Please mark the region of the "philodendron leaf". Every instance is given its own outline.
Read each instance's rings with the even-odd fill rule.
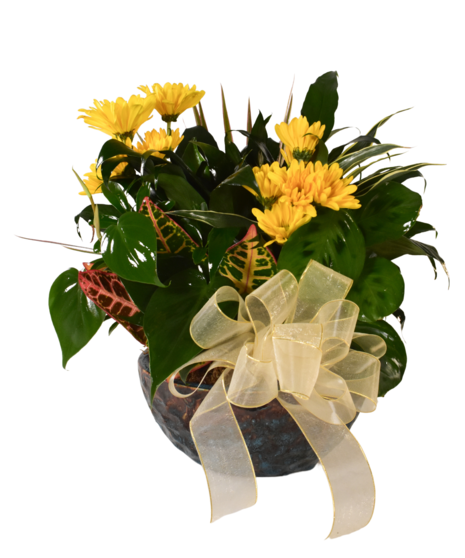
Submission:
[[[103,183],[101,187],[104,195],[107,199],[118,212],[123,213],[133,210],[132,209],[128,199],[123,187],[119,184],[111,181],[107,184]]]
[[[402,380],[407,364],[407,354],[403,342],[393,327],[383,320],[379,320],[374,322],[369,322],[361,321],[357,322],[356,331],[361,333],[377,335],[383,338],[387,346],[387,353],[380,359],[381,367],[380,380],[378,396],[383,397],[390,390],[397,386]],[[356,343],[356,339],[354,339],[353,348],[360,351],[360,347]]]
[[[186,232],[183,228],[174,221],[147,197],[143,201],[139,212],[149,218],[156,232],[157,238],[157,250],[158,254],[172,254],[190,257],[198,245]]]
[[[325,208],[318,208],[318,215],[307,224],[295,231],[283,246],[278,261],[278,268],[290,270],[295,276],[299,280],[310,259],[313,259],[324,265],[333,269],[338,272],[356,280],[362,271],[365,260],[365,243],[363,235],[352,217],[353,213],[346,210],[335,211]]]
[[[81,271],[78,276],[81,289],[90,300],[98,307],[128,330],[133,336],[137,340],[145,346],[147,343],[143,328],[139,325],[129,322],[127,318],[133,318],[138,315],[143,315],[131,299],[125,287],[116,274],[110,272],[99,270],[91,270],[89,271]]]
[[[391,314],[399,308],[404,298],[404,281],[398,267],[389,260],[379,257],[374,257],[366,260],[363,270],[360,276],[355,282],[347,297],[358,305],[360,309],[360,319],[364,321],[375,321],[383,318]]]
[[[150,355],[150,368],[154,384],[153,390],[175,370],[202,350],[199,346],[195,344],[190,335],[190,323],[195,315],[207,301],[210,295],[204,276],[196,269],[187,269],[172,277],[170,286],[166,289],[157,289],[146,309],[144,320],[144,329],[148,339]]]
[[[62,363],[64,368],[71,357],[78,353],[90,340],[99,329],[106,315],[90,300],[86,296],[78,284],[78,269],[72,268],[63,273],[56,279],[51,288],[49,298],[49,308],[53,324],[60,342],[62,353]]]
[[[239,242],[228,249],[221,262],[219,268],[219,273],[232,281],[239,294],[248,294],[260,286],[277,273],[277,267],[275,258],[269,250],[265,247],[260,245],[257,229],[255,225],[251,225],[245,237]]]
[[[329,136],[334,126],[334,116],[338,105],[337,80],[337,72],[331,71],[319,77],[314,84],[311,85],[305,99],[302,107],[301,114],[307,118],[309,124],[319,121],[326,126],[322,140],[323,138],[324,143]]]
[[[420,195],[401,184],[394,182],[389,182],[388,184],[374,188],[364,196],[361,202],[362,207],[354,213],[354,217],[360,229],[364,235],[367,246],[400,237],[412,227],[418,217],[422,204],[422,199]]]
[[[103,247],[103,257],[108,267],[120,277],[133,281],[151,284],[164,287],[157,274],[157,236],[152,224],[149,219],[140,213],[130,212],[122,215],[116,224],[108,228]]]

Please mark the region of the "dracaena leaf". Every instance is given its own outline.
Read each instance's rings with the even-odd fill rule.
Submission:
[[[228,249],[219,266],[219,273],[232,281],[234,285],[240,294],[247,294],[256,289],[270,278],[277,273],[277,266],[274,257],[268,249],[260,245],[256,225],[251,225],[245,237],[238,243]]]
[[[100,270],[88,270],[79,272],[79,285],[89,300],[124,327],[143,345],[147,344],[143,328],[139,325],[132,323],[137,316],[142,317],[142,313],[131,299],[125,287],[117,275],[111,272]]]
[[[198,245],[187,233],[184,229],[173,220],[147,197],[143,201],[139,212],[150,219],[155,229],[157,237],[157,250],[158,254],[172,254],[190,257]]]

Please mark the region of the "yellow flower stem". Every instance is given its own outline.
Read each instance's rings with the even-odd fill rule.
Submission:
[[[167,135],[170,136],[171,136],[171,121],[167,121]]]

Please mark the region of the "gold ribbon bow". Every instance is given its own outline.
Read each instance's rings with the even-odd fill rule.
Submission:
[[[255,474],[248,450],[230,405],[252,408],[263,406],[276,398],[292,416],[318,457],[330,484],[334,509],[333,524],[329,537],[334,538],[356,531],[369,523],[374,510],[375,492],[371,470],[362,449],[346,425],[359,412],[372,412],[376,408],[381,358],[387,347],[381,337],[354,333],[359,310],[356,304],[345,299],[352,285],[352,280],[312,260],[308,265],[299,283],[291,272],[283,270],[243,299],[232,287],[221,287],[192,320],[190,330],[193,340],[205,350],[173,373],[169,385],[171,393],[178,397],[189,397],[176,390],[174,381],[178,371],[198,362],[213,361],[209,369],[225,365],[225,371],[206,396],[190,423],[191,432],[207,478],[212,508],[212,521],[253,505],[257,498]],[[229,319],[220,309],[221,302],[238,302],[238,320]],[[354,337],[364,353],[349,348]]]

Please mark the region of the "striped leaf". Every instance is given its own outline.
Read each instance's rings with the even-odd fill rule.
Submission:
[[[165,213],[147,197],[145,197],[141,206],[140,212],[151,220],[156,231],[157,237],[157,254],[172,254],[186,256],[191,256],[198,244],[187,234],[187,232]]]
[[[231,280],[240,294],[247,294],[253,291],[278,272],[275,258],[269,250],[259,244],[258,232],[255,225],[251,225],[245,237],[239,242],[228,249],[220,264],[219,269],[220,274]]]
[[[142,326],[136,323],[142,320],[143,314],[131,299],[125,287],[117,275],[111,272],[93,269],[79,272],[78,277],[80,287],[86,296],[98,307],[128,330],[133,336],[137,340],[144,345],[147,345],[146,337]]]

